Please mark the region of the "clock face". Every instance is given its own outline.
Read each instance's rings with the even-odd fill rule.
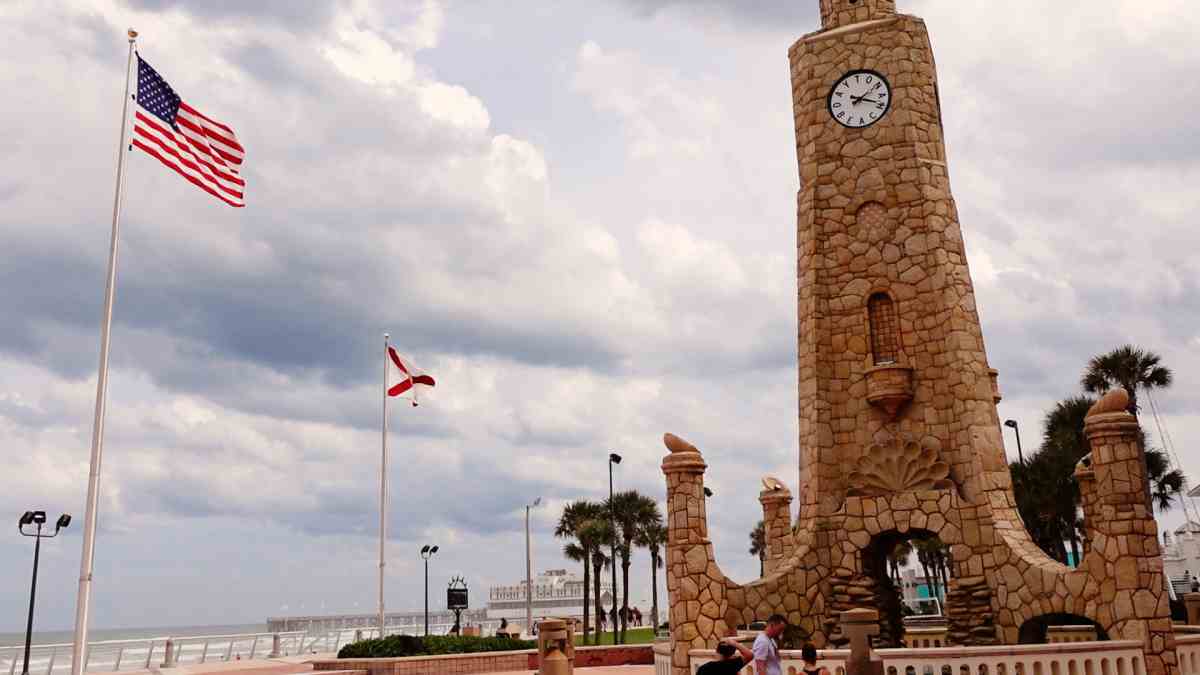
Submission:
[[[883,118],[890,108],[891,100],[890,84],[882,74],[871,70],[854,70],[843,75],[830,91],[828,98],[828,107],[830,115],[843,126],[851,128],[863,128],[871,125]]]

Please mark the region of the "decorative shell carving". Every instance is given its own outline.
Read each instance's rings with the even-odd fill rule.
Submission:
[[[762,483],[764,490],[771,491],[780,490],[782,489],[787,490],[786,486],[778,478],[771,476],[764,476],[762,479]]]
[[[698,452],[694,445],[675,435],[667,432],[664,436],[664,444],[671,453],[690,452]]]
[[[1106,413],[1121,412],[1126,411],[1130,400],[1130,395],[1125,389],[1118,387],[1107,392],[1089,409],[1087,417]]]
[[[924,446],[912,440],[901,443],[894,441],[872,445],[865,456],[859,459],[856,470],[849,475],[849,496],[878,496],[893,493],[922,490],[945,489],[952,486],[952,482],[948,479],[949,465],[940,460],[938,449],[931,444]]]

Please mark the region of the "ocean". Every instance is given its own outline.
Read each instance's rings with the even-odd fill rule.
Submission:
[[[266,632],[267,628],[266,623],[248,624],[131,628],[90,629],[88,636],[88,642],[111,640],[144,639],[159,637],[179,637],[240,634]],[[73,630],[52,631],[42,631],[34,630],[32,644],[38,645],[72,643],[73,639]],[[8,646],[24,646],[25,632],[0,632],[0,648]]]

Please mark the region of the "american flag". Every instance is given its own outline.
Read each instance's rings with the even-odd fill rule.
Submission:
[[[198,187],[233,207],[244,207],[244,184],[239,172],[245,153],[231,128],[204,115],[183,101],[167,82],[139,54],[137,58],[138,68],[137,104],[132,145],[151,155]]]

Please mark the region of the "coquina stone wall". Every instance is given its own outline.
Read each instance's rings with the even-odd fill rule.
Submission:
[[[790,506],[782,505],[783,485],[768,485],[762,496],[769,551],[763,578],[743,585],[726,578],[716,563],[707,533],[701,452],[684,440],[667,434],[666,476],[670,524],[667,553],[674,673],[686,673],[688,649],[707,648],[739,626],[782,612],[820,647],[838,641],[836,618],[843,609],[888,607],[896,595],[879,572],[880,552],[895,538],[936,536],[950,548],[952,561],[946,608],[952,645],[1016,643],[1022,623],[1046,613],[1072,613],[1094,620],[1114,639],[1143,639],[1151,675],[1175,675],[1174,651],[1153,516],[1147,510],[1136,457],[1137,422],[1121,416],[1120,392],[1109,393],[1090,414],[1087,432],[1092,448],[1085,508],[1088,513],[1088,554],[1074,571],[1052,560],[1033,544],[1017,514],[997,410],[997,372],[988,364],[943,144],[940,96],[929,35],[921,18],[896,13],[894,0],[819,0],[823,28],[800,39],[789,51],[799,174],[797,249],[798,271],[799,515],[790,531]],[[876,123],[862,128],[844,127],[831,114],[831,89],[845,74],[867,70],[890,86],[890,107]],[[880,640],[898,639],[897,626],[884,624]]]

